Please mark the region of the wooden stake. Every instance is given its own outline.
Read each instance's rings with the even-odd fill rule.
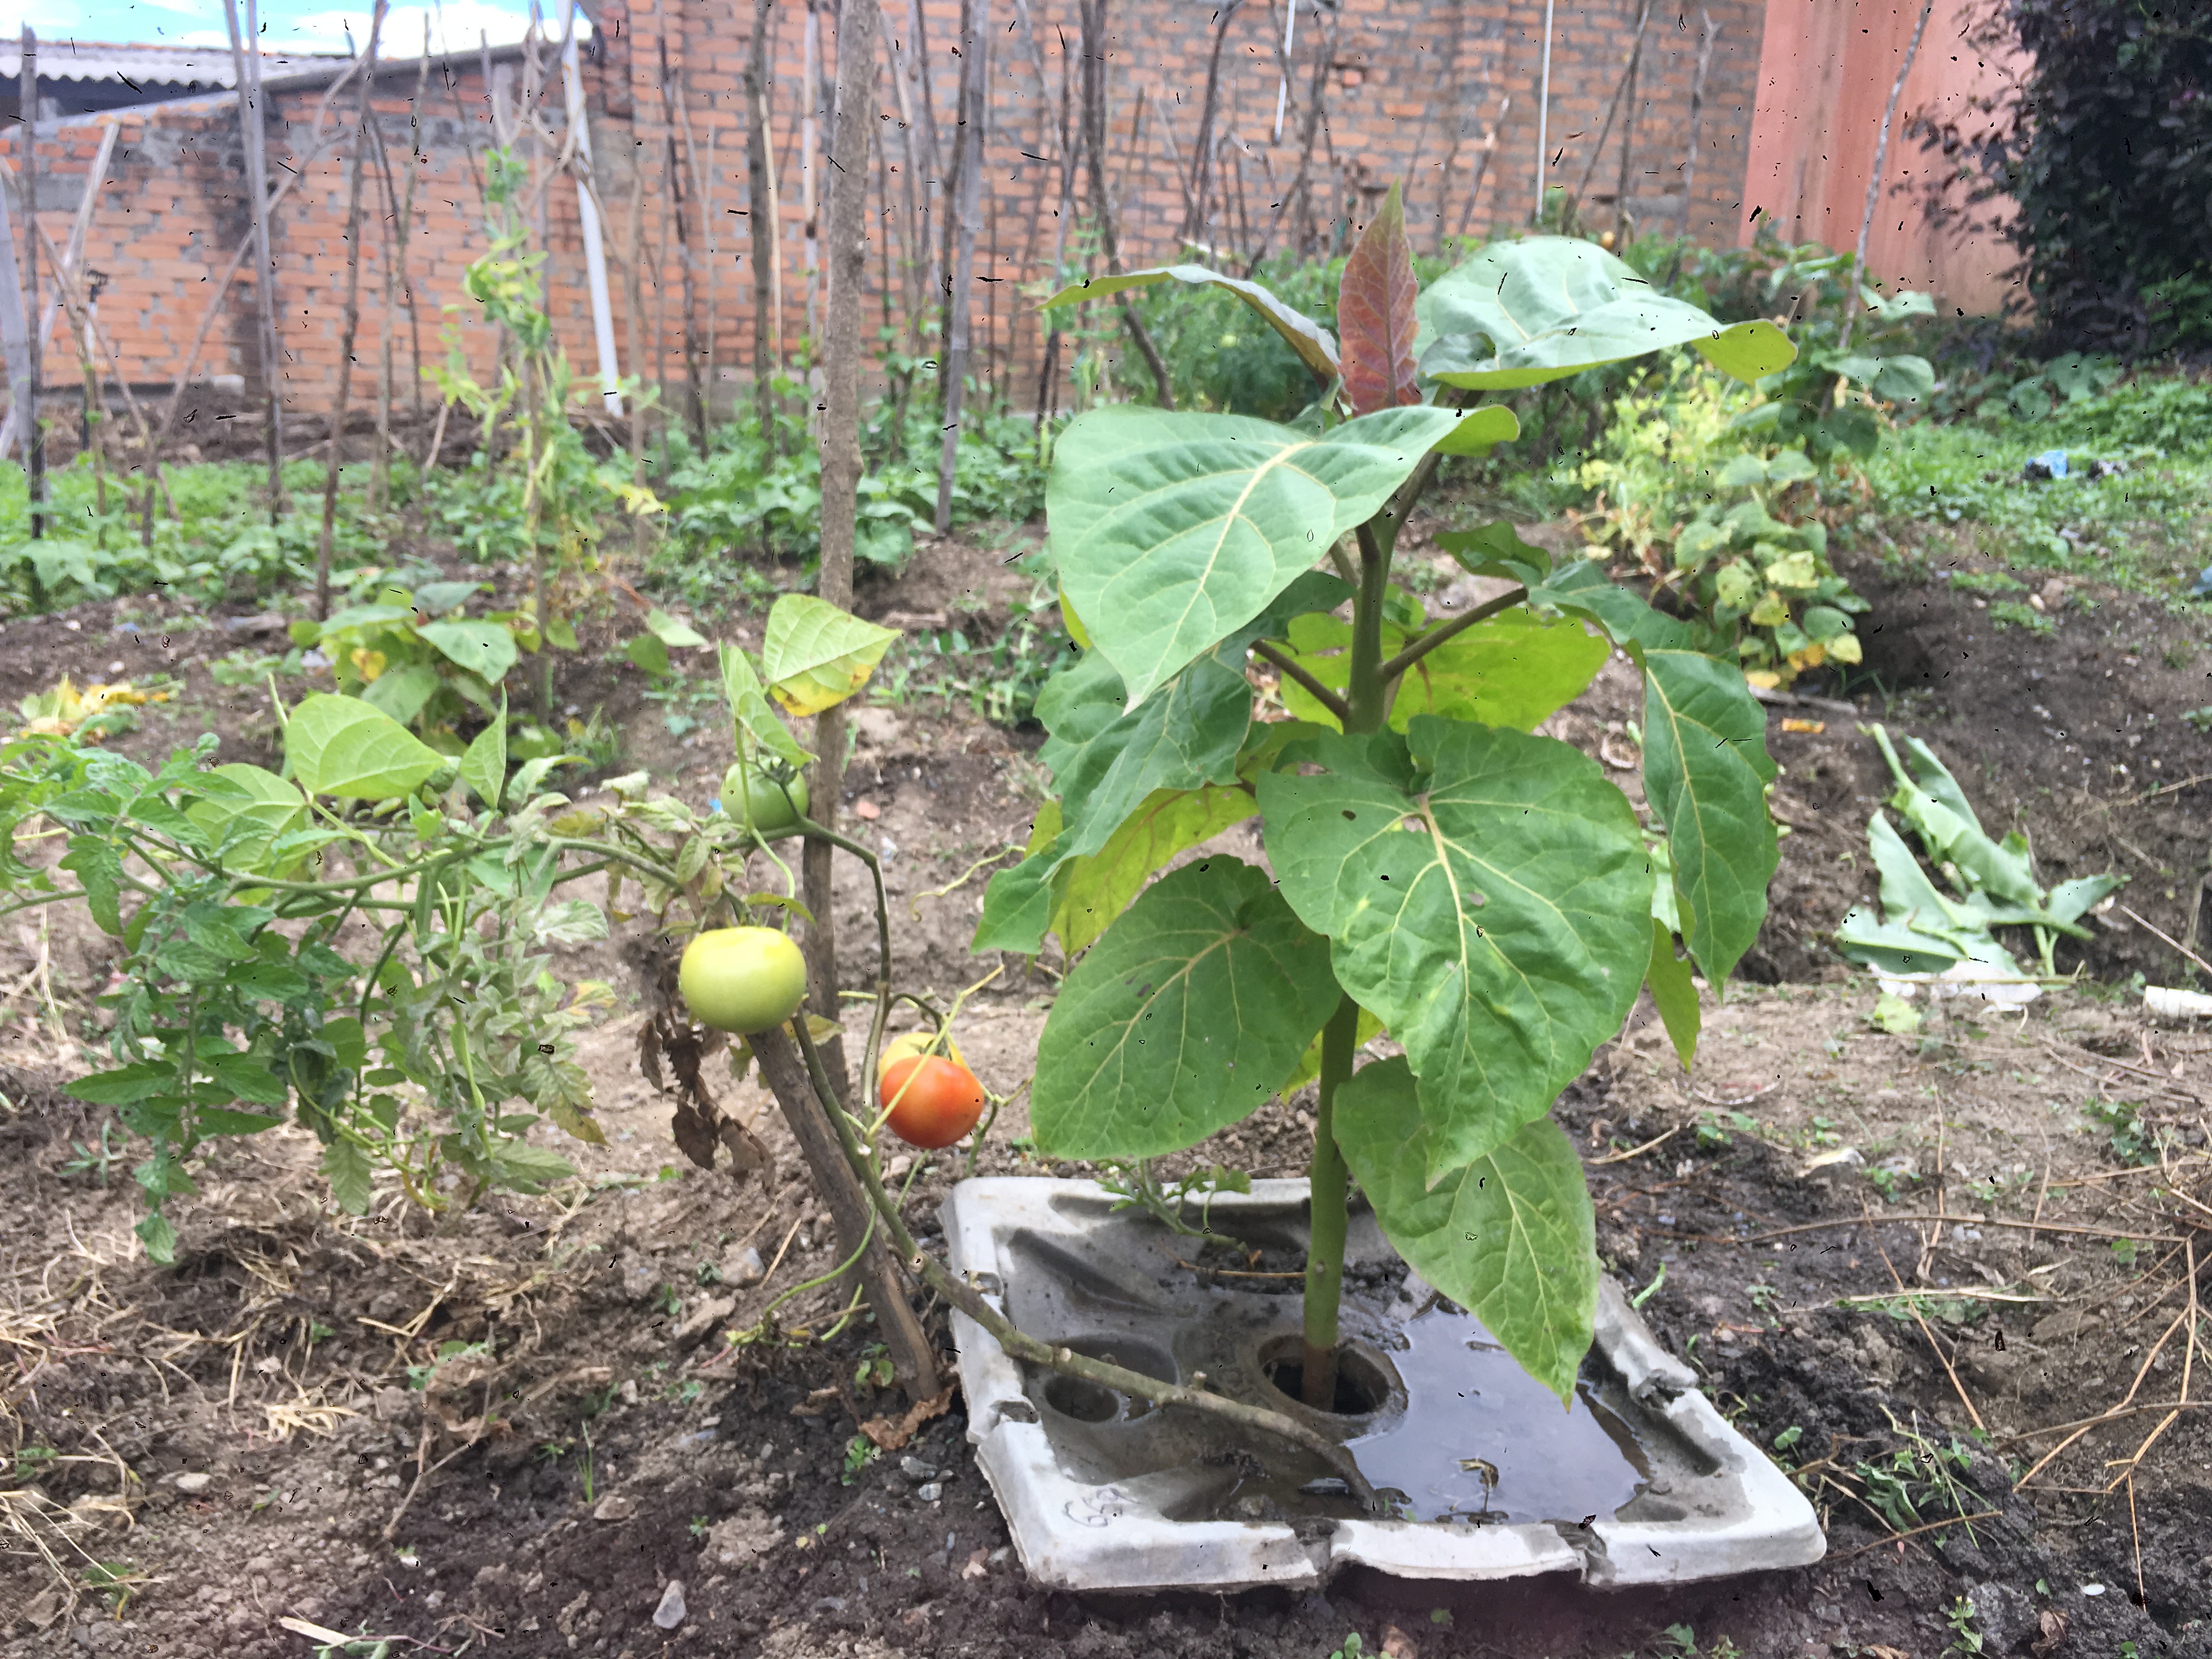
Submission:
[[[1638,112],[1637,87],[1642,41],[1651,9],[1651,0],[1644,0],[1635,42],[1632,46],[1626,82],[1626,100],[1615,201],[1614,238],[1613,252],[1623,256],[1631,233],[1627,203],[1632,178],[1634,133]]]
[[[26,318],[37,318],[41,311],[37,231],[37,161],[34,135],[39,104],[36,37],[27,23],[21,28],[19,88],[19,128],[22,144],[19,176],[25,239],[23,259]],[[43,387],[43,337],[34,331],[27,340],[27,379],[23,419],[30,530],[33,540],[44,538],[46,526],[46,493],[44,424],[39,410]]]
[[[773,379],[781,368],[776,343],[780,335],[780,289],[772,131],[769,118],[767,27],[770,0],[755,0],[744,82],[748,107],[749,220],[753,260],[754,326],[753,370],[755,411],[761,441],[772,461],[778,451]]]
[[[335,527],[335,517],[351,367],[359,321],[360,225],[364,166],[370,137],[378,46],[388,0],[375,0],[363,62],[361,89],[349,174],[346,238],[348,247],[347,293],[342,325],[337,389],[333,403],[316,571],[316,617],[325,621],[330,614],[330,582]]]
[[[1693,69],[1690,97],[1688,136],[1682,172],[1684,199],[1683,237],[1686,240],[1695,237],[1695,175],[1699,148],[1701,120],[1709,67],[1717,31],[1714,28],[1708,9],[1701,8],[1699,43]],[[1679,272],[1679,261],[1674,268]]]
[[[269,233],[269,193],[265,152],[265,119],[262,98],[256,0],[246,0],[246,33],[241,39],[237,0],[226,0],[226,18],[230,32],[251,216],[261,367],[266,404],[265,441],[268,471],[268,506],[270,525],[276,525],[283,509],[282,360],[276,319],[275,273]],[[253,44],[251,54],[245,50],[247,40]]]
[[[965,381],[971,348],[972,303],[984,134],[988,118],[987,65],[990,44],[990,0],[963,0],[963,66],[957,184],[954,215],[957,231],[947,307],[946,347],[940,381],[944,394],[940,457],[934,523],[940,537],[951,529],[951,492],[959,442]]]
[[[938,1389],[933,1352],[908,1302],[881,1230],[873,1228],[868,1196],[847,1160],[827,1112],[839,1108],[818,1098],[799,1054],[784,1029],[776,1029],[749,1037],[764,1082],[775,1097],[834,1223],[841,1258],[860,1257],[854,1274],[866,1291],[902,1386],[916,1400],[934,1395]],[[845,0],[848,16],[871,0]]]
[[[688,148],[688,113],[683,110],[683,88],[671,70],[665,35],[659,40],[662,104],[665,130],[665,164],[669,184],[668,211],[672,215],[682,280],[683,348],[690,422],[697,447],[702,453],[707,443],[704,397],[702,384],[693,241],[688,207],[692,192],[686,190],[683,175],[689,170],[689,159],[679,159],[677,144],[680,115]]]
[[[1186,222],[1182,238],[1184,242],[1207,241],[1206,213],[1212,173],[1213,128],[1218,103],[1221,58],[1229,29],[1244,0],[1232,0],[1219,11],[1191,161],[1189,182],[1186,192],[1188,204]]]
[[[826,324],[822,338],[823,383],[817,431],[821,468],[821,548],[816,592],[824,601],[846,610],[853,604],[858,491],[860,477],[861,328],[868,251],[867,162],[874,125],[878,0],[845,0],[837,24],[836,118],[829,149]],[[817,1007],[839,1006],[831,842],[809,838],[802,852],[803,890],[812,917],[805,937],[811,1000]],[[835,831],[842,800],[846,730],[846,707],[840,702],[816,719],[810,796],[816,821]],[[834,1089],[850,1097],[844,1045],[837,1036],[822,1052]]]
[[[629,162],[631,192],[624,264],[626,357],[640,383],[629,401],[629,439],[633,485],[645,485],[645,398],[640,340],[641,324],[643,308],[641,284],[643,174],[633,151]],[[646,514],[631,514],[633,555],[641,564],[650,546]]]

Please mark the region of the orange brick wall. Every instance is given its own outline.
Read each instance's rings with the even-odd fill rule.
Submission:
[[[694,308],[718,406],[742,399],[750,374],[752,276],[741,78],[751,9],[738,0],[602,0],[586,76],[620,353],[628,354],[623,277],[634,177],[640,189],[645,377],[667,380],[675,407],[684,382],[682,269],[667,213],[668,106],[661,52],[688,107],[691,161],[707,187],[694,204]],[[1501,98],[1511,98],[1472,215],[1476,235],[1524,224],[1534,197],[1542,0],[1342,0],[1314,159],[1317,252],[1345,238],[1388,180],[1403,176],[1417,246],[1457,226]],[[235,106],[216,99],[116,115],[122,132],[88,238],[87,265],[107,278],[99,311],[135,384],[159,387],[176,380],[211,292],[247,228]],[[1048,84],[1042,89],[1011,0],[992,0],[984,216],[975,336],[1020,403],[1034,398],[1038,325],[1020,287],[1048,274],[1060,181],[1054,158],[1063,51],[1079,50],[1073,0],[1038,0],[1030,8]],[[1655,9],[1641,68],[1631,205],[1644,225],[1683,225],[1707,243],[1732,243],[1741,217],[1765,0],[1715,0],[1705,9],[1720,32],[1709,76],[1694,204],[1679,191],[1698,13]],[[374,106],[392,167],[418,175],[406,258],[424,361],[442,361],[450,324],[479,376],[489,372],[491,341],[463,292],[463,271],[486,247],[476,173],[489,137],[483,70],[471,61],[433,71],[414,155],[411,64],[380,80]],[[1212,6],[1121,0],[1109,15],[1108,69],[1114,179],[1129,264],[1176,258],[1189,160],[1213,37]],[[275,95],[268,138],[273,178],[299,173],[273,222],[287,416],[319,428],[334,392],[346,279],[345,210],[352,138],[307,159],[320,92]],[[1233,136],[1243,184],[1224,173],[1206,235],[1223,266],[1284,245],[1293,226],[1270,207],[1298,169],[1302,112],[1325,31],[1302,0],[1283,137],[1273,142],[1281,10],[1248,5],[1233,16],[1224,45],[1217,132]],[[1553,23],[1549,183],[1571,187],[1581,175],[1626,58],[1637,0],[1562,3]],[[774,8],[773,124],[783,218],[783,337],[794,345],[805,337],[807,283],[801,269],[802,0]],[[597,373],[574,185],[559,178],[545,191],[548,307],[582,383]],[[364,198],[361,321],[351,395],[358,409],[374,386],[388,246],[384,195],[372,170]],[[64,241],[99,128],[82,118],[39,138],[40,219],[58,246]],[[240,375],[257,394],[261,382],[250,266],[228,293],[191,378]],[[925,0],[928,71],[942,149],[950,151],[957,88],[959,0]],[[871,222],[894,260],[906,256],[899,179],[884,201],[882,162],[842,174],[869,190]],[[872,91],[890,166],[906,167],[888,64]],[[1589,191],[1610,201],[1619,167],[1617,131],[1600,161]],[[408,313],[395,313],[401,402],[412,367]],[[49,382],[75,382],[64,337],[46,365]],[[888,0],[896,38],[911,46],[909,0]],[[835,15],[822,0],[821,53],[835,64]],[[881,258],[871,259],[869,318],[879,319]],[[542,108],[557,131],[563,110],[557,77]],[[349,126],[355,94],[345,93],[325,123]],[[21,161],[21,129],[9,129],[0,153]]]

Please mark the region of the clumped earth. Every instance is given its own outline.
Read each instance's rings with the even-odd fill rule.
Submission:
[[[1346,1574],[1318,1595],[1081,1601],[1029,1583],[968,1449],[958,1399],[878,1453],[858,1425],[903,1413],[865,1322],[838,1322],[833,1235],[772,1102],[711,1066],[722,1105],[762,1133],[775,1166],[742,1179],[684,1163],[635,1054],[665,944],[644,921],[560,960],[562,975],[608,979],[630,1011],[592,1036],[586,1054],[609,1144],[566,1146],[584,1182],[432,1224],[396,1196],[361,1220],[328,1212],[302,1130],[219,1144],[177,1221],[178,1263],[155,1269],[137,1250],[129,1152],[60,1087],[80,1070],[72,1030],[107,977],[102,940],[81,918],[40,910],[0,919],[0,1653],[260,1656],[313,1652],[315,1628],[392,1640],[392,1653],[1090,1656],[1327,1656],[1346,1646],[1409,1656],[1700,1654],[2212,1656],[2212,1424],[2197,1410],[2212,1353],[2191,1349],[2191,1270],[2212,1252],[2212,1035],[2146,1024],[2126,978],[2186,984],[2180,958],[2114,907],[2082,955],[2090,978],[2013,1013],[1961,1002],[1875,1014],[1878,988],[1829,952],[1821,936],[1872,884],[1864,823],[1890,786],[1862,718],[1926,738],[1950,761],[1991,830],[2027,828],[2048,877],[2125,871],[2121,902],[2182,940],[2205,859],[2208,743],[2180,715],[2211,699],[2187,618],[2081,586],[2045,597],[2052,634],[1999,636],[1969,594],[1925,576],[1954,556],[1932,531],[1916,565],[1851,572],[1875,604],[1856,708],[1806,701],[1771,709],[1785,859],[1747,984],[1712,1002],[1695,1074],[1685,1075],[1646,1006],[1558,1108],[1590,1164],[1603,1255],[1722,1410],[1799,1476],[1829,1527],[1828,1558],[1811,1569],[1662,1590],[1591,1592],[1568,1580],[1464,1588]],[[1021,1098],[1058,966],[969,957],[986,857],[1025,837],[1040,787],[1035,740],[927,701],[860,708],[846,812],[887,857],[901,983],[947,997],[1000,969],[967,1006],[961,1044],[987,1084],[1016,1096],[972,1164],[978,1173],[1091,1173],[1033,1160]],[[265,694],[217,684],[209,665],[273,631],[268,622],[130,600],[0,626],[0,697],[160,666],[181,684],[118,747],[143,757],[214,729],[228,758],[271,758]],[[605,622],[561,694],[620,733],[623,765],[703,801],[728,760],[710,725],[678,738],[629,676],[597,661],[623,635]],[[862,609],[988,637],[1029,586],[982,548],[940,543]],[[1302,1171],[1312,1121],[1304,1098],[1279,1103],[1164,1166]],[[1554,726],[1632,781],[1632,681],[1610,670]],[[838,904],[849,979],[866,974],[873,921],[855,882]],[[923,1230],[969,1159],[954,1152],[926,1164],[911,1208]],[[2014,1489],[2074,1423],[2130,1405]]]

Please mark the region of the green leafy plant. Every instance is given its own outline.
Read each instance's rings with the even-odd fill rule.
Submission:
[[[1464,568],[1512,584],[1500,600],[1442,621],[1391,580],[1398,529],[1444,454],[1484,453],[1517,430],[1508,410],[1460,407],[1464,393],[1528,386],[1682,344],[1746,380],[1785,367],[1791,347],[1770,322],[1723,327],[1589,243],[1545,236],[1491,247],[1419,293],[1395,192],[1345,264],[1335,337],[1261,289],[1188,266],[1097,279],[1052,301],[1178,280],[1225,289],[1335,391],[1310,430],[1232,416],[1113,407],[1079,416],[1058,446],[1046,502],[1064,612],[1084,652],[1038,699],[1057,795],[1041,810],[1027,857],[989,884],[976,946],[1035,952],[1051,932],[1076,960],[1042,1036],[1030,1114],[1040,1147],[1064,1158],[1123,1162],[1176,1152],[1237,1121],[1281,1087],[1318,1075],[1303,1386],[1310,1400],[1332,1399],[1349,1179],[1356,1176],[1391,1243],[1432,1284],[1474,1312],[1532,1375],[1565,1397],[1590,1340],[1598,1274],[1591,1207],[1575,1151],[1546,1113],[1649,981],[1685,1055],[1698,1030],[1691,963],[1717,984],[1754,939],[1776,855],[1761,716],[1735,661],[1705,653],[1691,624],[1662,616],[1579,558],[1557,567],[1501,524],[1439,538]],[[1592,762],[1530,729],[1581,690],[1617,645],[1644,675],[1644,779],[1668,851],[1664,879],[1634,811]],[[1219,854],[1149,879],[1176,853],[1257,811],[1274,877]],[[1255,721],[1249,657],[1279,670],[1293,719]],[[1386,1029],[1403,1055],[1357,1067],[1361,1043]],[[1132,1042],[1138,1027],[1180,1040]]]
[[[1826,527],[1815,519],[1792,526],[1775,518],[1766,492],[1811,479],[1816,471],[1800,451],[1784,447],[1770,460],[1748,453],[1732,458],[1712,479],[1720,491],[1743,493],[1732,505],[1710,501],[1674,539],[1672,570],[1661,574],[1661,584],[1680,583],[1694,617],[1709,623],[1724,640],[1731,640],[1752,683],[1770,687],[1788,684],[1802,672],[1828,661],[1856,665],[1863,656],[1851,617],[1869,608],[1828,562]]]
[[[65,732],[28,733],[0,744],[0,884],[15,907],[80,902],[112,944],[118,988],[99,1000],[110,1066],[69,1085],[74,1097],[108,1108],[147,1154],[132,1171],[150,1211],[137,1229],[152,1260],[172,1261],[176,1242],[166,1201],[194,1189],[191,1161],[212,1137],[260,1133],[291,1115],[322,1142],[322,1169],[340,1209],[366,1214],[381,1173],[432,1212],[472,1206],[489,1189],[537,1193],[576,1172],[535,1130],[601,1140],[574,1035],[612,1007],[611,988],[553,974],[550,949],[605,937],[609,914],[574,886],[595,878],[617,916],[645,912],[679,931],[792,909],[797,892],[753,894],[743,877],[746,854],[768,846],[744,818],[648,794],[644,775],[611,781],[607,802],[582,808],[545,785],[562,757],[539,757],[510,772],[507,720],[499,711],[457,759],[440,753],[363,698],[317,693],[284,713],[284,775],[244,763],[212,764],[212,735],[153,770]],[[769,706],[770,694],[811,711],[860,687],[891,635],[811,599],[793,595],[769,619],[765,680],[740,652],[722,659],[739,750],[738,774],[810,760]],[[66,833],[64,855],[51,869],[21,854],[47,823]]]
[[[432,748],[453,757],[464,751],[459,728],[472,717],[495,716],[501,705],[501,687],[526,647],[535,650],[538,639],[526,620],[511,616],[469,618],[459,612],[479,585],[465,581],[440,581],[413,589],[386,588],[371,603],[346,606],[320,623],[302,620],[290,625],[295,643],[322,652],[340,691],[360,698],[400,724],[412,726]],[[576,638],[565,622],[555,621],[554,641],[573,647]]]
[[[850,1486],[859,1474],[880,1456],[882,1449],[865,1434],[854,1434],[844,1449],[841,1474],[841,1484]]]
[[[1984,1638],[1975,1628],[1975,1612],[1972,1603],[1962,1595],[1943,1613],[1952,1638],[1944,1650],[1945,1655],[1978,1656],[1984,1652]]]
[[[1896,975],[1937,975],[1971,962],[1976,978],[2020,981],[2023,970],[1991,931],[2000,926],[2030,928],[2045,976],[2054,974],[2053,954],[2058,937],[2087,938],[2079,918],[2117,889],[2124,878],[2112,872],[2070,880],[2046,890],[2037,880],[2027,836],[2014,830],[1997,842],[1988,836],[1953,775],[1921,739],[1907,738],[1910,773],[1881,724],[1866,727],[1880,746],[1897,786],[1887,803],[1913,830],[1929,861],[1960,896],[1954,897],[1937,888],[1886,816],[1877,810],[1869,825],[1869,850],[1881,879],[1880,917],[1861,904],[1849,911],[1833,934],[1836,946],[1847,958]]]

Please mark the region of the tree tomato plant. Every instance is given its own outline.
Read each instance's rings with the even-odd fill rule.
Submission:
[[[1418,295],[1395,190],[1363,233],[1341,279],[1342,343],[1261,289],[1189,265],[1091,281],[1048,304],[1169,280],[1218,283],[1239,295],[1298,351],[1325,390],[1299,424],[1127,407],[1088,411],[1060,440],[1047,489],[1050,546],[1082,654],[1047,684],[1037,704],[1057,795],[1041,810],[1024,860],[991,880],[975,947],[1033,953],[1052,932],[1074,959],[1042,1036],[1030,1114],[1040,1150],[1065,1158],[1127,1161],[1186,1149],[1317,1073],[1304,1381],[1310,1403],[1332,1398],[1349,1186],[1355,1179],[1397,1250],[1564,1399],[1590,1340],[1598,1287],[1593,1211],[1574,1148],[1547,1113],[1649,985],[1685,1057],[1698,1031],[1692,964],[1718,986],[1755,938],[1777,855],[1762,716],[1738,664],[1700,653],[1698,635],[1577,558],[1556,564],[1501,524],[1437,538],[1492,596],[1439,619],[1392,575],[1398,532],[1445,454],[1479,453],[1518,432],[1510,410],[1463,408],[1468,393],[1526,386],[1680,344],[1742,380],[1786,367],[1794,349],[1770,323],[1723,326],[1587,241],[1543,236],[1492,246]],[[1644,681],[1644,814],[1578,750],[1534,732],[1618,651]],[[1256,812],[1271,873],[1217,854],[1152,878],[1179,854]],[[1257,719],[1249,666],[1279,675],[1291,719]],[[1402,1053],[1360,1066],[1363,1044],[1385,1030]]]

